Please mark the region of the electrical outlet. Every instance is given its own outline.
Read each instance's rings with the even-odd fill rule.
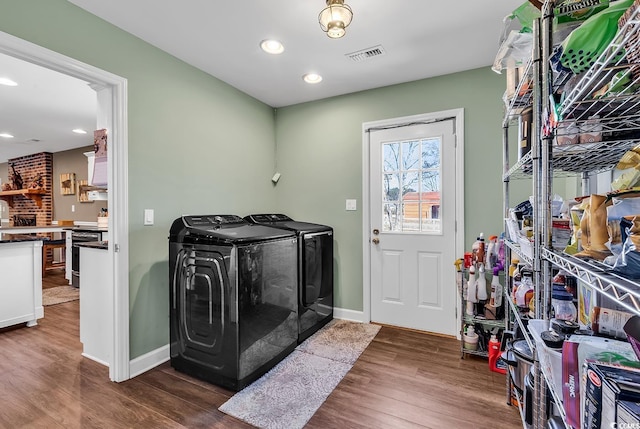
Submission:
[[[75,204],[72,204],[71,207],[71,211],[74,212],[75,212]]]
[[[355,199],[347,199],[346,202],[346,210],[349,211],[353,211],[357,210],[357,200]]]

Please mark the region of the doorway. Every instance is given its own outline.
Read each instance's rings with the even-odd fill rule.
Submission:
[[[450,111],[392,119],[363,124],[363,199],[364,311],[366,320],[445,335],[457,335],[457,299],[454,261],[463,249],[463,124],[463,110]]]
[[[0,52],[5,54],[91,83],[97,89],[99,102],[98,113],[99,119],[110,132],[111,149],[107,164],[107,174],[110,192],[108,196],[110,241],[108,255],[112,267],[111,286],[112,293],[113,337],[109,365],[109,378],[114,381],[123,381],[129,379],[129,295],[128,242],[128,194],[127,159],[128,153],[127,120],[127,80],[120,77],[0,31]]]

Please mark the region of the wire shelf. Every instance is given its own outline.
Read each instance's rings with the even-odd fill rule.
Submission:
[[[507,126],[517,114],[518,116],[522,110],[533,105],[533,87],[532,80],[533,62],[531,59],[525,67],[521,80],[519,82],[514,95],[506,106],[504,119],[503,121],[503,125]]]
[[[499,320],[494,320],[483,318],[476,316],[470,316],[464,313],[464,324],[480,324],[484,326],[503,328],[505,327],[505,321],[501,319]]]
[[[552,147],[553,159],[553,177],[567,177],[586,172],[591,173],[597,173],[609,170],[615,167],[624,153],[638,145],[638,140],[618,140],[566,145],[556,145]],[[532,166],[531,151],[524,156],[503,175],[503,180],[514,179],[530,179],[532,174]]]
[[[505,239],[504,242],[511,250],[512,251],[518,255],[520,261],[528,264],[532,266],[533,266],[533,259],[529,256],[524,254],[519,245],[514,242],[510,240]]]
[[[640,49],[640,39],[636,37],[640,27],[640,8],[636,8],[614,39],[596,60],[594,64],[567,95],[559,110],[561,118],[571,118],[577,120],[585,120],[592,116],[597,115],[601,118],[610,117],[622,117],[635,110],[640,102],[640,96],[631,88],[640,81],[640,74],[636,74],[629,84],[615,96],[604,99],[594,98],[593,93],[609,83],[616,73],[626,69],[626,74],[632,74],[625,56],[626,52]]]
[[[532,155],[530,150],[523,156],[519,159],[517,163],[512,166],[503,176],[503,181],[510,179],[522,179],[531,178],[532,172]]]
[[[612,272],[610,267],[599,262],[580,259],[569,255],[557,253],[545,248],[541,248],[541,255],[554,265],[566,271],[570,274],[576,277],[590,286],[596,291],[617,301],[622,306],[634,313],[640,315],[640,284],[636,281],[621,276]]]

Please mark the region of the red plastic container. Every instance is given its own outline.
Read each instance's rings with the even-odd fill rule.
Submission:
[[[500,358],[501,354],[500,346],[500,342],[495,335],[492,335],[488,345],[488,354],[489,364],[490,370],[502,374],[506,374],[506,368],[502,368],[498,366],[498,362]]]

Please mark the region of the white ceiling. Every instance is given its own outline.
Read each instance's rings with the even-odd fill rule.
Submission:
[[[85,82],[68,76],[0,53],[0,77],[9,78],[18,83],[18,87],[0,85],[0,133],[9,133],[15,137],[11,139],[0,138],[0,163],[5,162],[9,159],[40,152],[57,152],[93,144],[93,131],[96,127],[97,107],[96,92]],[[84,135],[76,134],[71,131],[79,127],[89,132]]]
[[[522,4],[524,0],[501,0],[488,2],[475,0],[440,1],[420,0],[346,0],[353,10],[354,18],[343,39],[330,39],[320,29],[317,18],[326,0],[253,0],[231,1],[191,0],[67,0],[78,6],[273,107],[280,107],[492,65],[496,53],[505,17]],[[10,100],[12,107],[0,102],[0,132],[12,132],[21,146],[41,149],[28,139],[36,139],[59,145],[61,149],[43,149],[53,151],[68,149],[77,136],[67,137],[66,129],[87,125],[89,119],[95,120],[95,96],[85,83],[75,81],[74,90],[64,85],[64,77],[37,76],[15,68],[17,74],[14,80],[25,82],[26,87],[0,87],[0,100],[7,92],[27,90],[20,101]],[[269,38],[279,39],[286,49],[282,55],[267,55],[259,49],[259,42]],[[381,45],[384,54],[357,63],[345,55]],[[301,76],[309,72],[321,73],[323,81],[315,86],[304,83]],[[18,155],[8,150],[4,139],[0,138],[0,162]],[[0,58],[0,77],[6,76],[5,63],[17,68],[15,62]],[[55,125],[64,134],[44,130],[47,124]],[[89,134],[88,140],[75,147],[93,143]],[[53,93],[65,89],[64,95]]]

